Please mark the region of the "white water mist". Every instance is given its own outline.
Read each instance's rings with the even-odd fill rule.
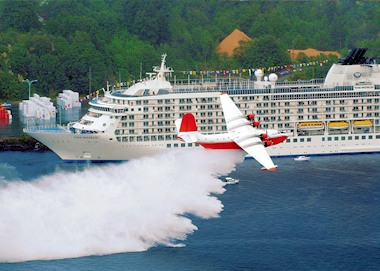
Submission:
[[[177,240],[185,240],[187,236],[198,229],[190,219],[182,215],[188,213],[207,219],[217,217],[223,208],[222,204],[213,194],[224,193],[223,183],[217,178],[234,170],[236,163],[242,161],[243,156],[241,152],[231,151],[219,151],[191,150],[187,151],[173,151],[152,157],[144,158],[120,164],[111,164],[99,167],[92,167],[80,172],[57,172],[30,182],[8,181],[0,187],[0,261],[5,262],[48,259],[55,259],[147,250],[151,247],[160,244],[168,245]]]

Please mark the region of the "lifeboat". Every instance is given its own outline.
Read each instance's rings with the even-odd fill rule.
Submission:
[[[324,124],[325,123],[316,121],[314,122],[302,122],[298,124],[298,130],[306,131],[319,130],[323,130],[324,128]]]
[[[349,127],[349,123],[345,121],[333,121],[328,124],[329,129],[339,130],[342,129],[347,129]]]
[[[372,121],[370,120],[357,120],[353,122],[353,126],[357,128],[371,127],[372,125]]]

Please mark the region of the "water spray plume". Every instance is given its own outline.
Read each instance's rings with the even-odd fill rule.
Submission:
[[[119,164],[111,164],[95,167],[90,167],[78,172],[69,172],[58,171],[53,174],[28,182],[22,181],[4,181],[0,188],[0,262],[10,262],[31,260],[54,259],[146,250],[158,244],[172,245],[179,240],[183,240],[198,228],[183,214],[192,214],[206,219],[218,217],[223,208],[222,202],[214,195],[224,193],[223,183],[217,178],[234,170],[235,164],[243,160],[243,152],[231,151],[216,151],[190,150],[188,151],[172,151],[159,155]]]

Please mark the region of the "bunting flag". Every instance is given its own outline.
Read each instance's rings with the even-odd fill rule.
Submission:
[[[208,71],[200,70],[186,70],[178,71],[176,72],[185,75],[194,75],[219,76],[219,75],[223,76],[227,76],[231,74],[233,75],[248,74],[251,76],[257,69],[261,69],[264,72],[271,72],[273,73],[281,71],[285,69],[289,70],[298,68],[314,66],[322,66],[330,61],[328,60],[319,60],[315,61],[311,61],[307,62],[276,66],[268,67],[247,68],[239,69],[234,69],[212,70],[206,70]]]
[[[81,102],[85,100],[89,100],[90,98],[97,97],[102,89],[99,89],[87,95],[86,96],[80,97],[79,101]]]

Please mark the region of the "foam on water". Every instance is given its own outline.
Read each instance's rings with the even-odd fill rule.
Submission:
[[[188,151],[172,151],[164,154],[132,161],[126,163],[87,168],[78,172],[68,172],[60,171],[29,182],[1,180],[0,191],[0,261],[7,262],[46,259],[55,259],[147,250],[158,244],[176,246],[174,241],[183,240],[197,228],[186,214],[192,214],[206,219],[218,217],[223,208],[222,203],[214,196],[224,192],[223,183],[217,178],[234,170],[235,164],[242,161],[243,153],[234,151],[216,151],[190,150]]]

